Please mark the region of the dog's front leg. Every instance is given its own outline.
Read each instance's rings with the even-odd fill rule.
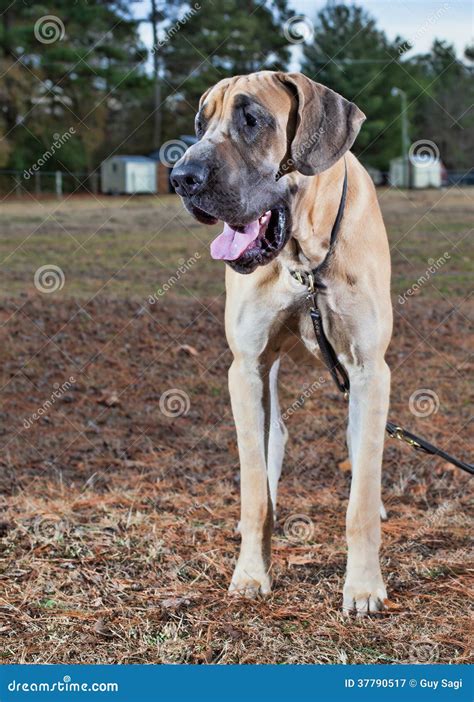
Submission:
[[[390,372],[385,360],[372,363],[365,363],[363,367],[357,366],[348,367],[351,387],[349,407],[349,429],[351,449],[352,479],[346,525],[348,556],[343,605],[345,612],[356,610],[360,614],[382,610],[386,593],[379,562],[379,550],[381,537],[380,516],[381,492],[381,469],[390,384]]]
[[[233,413],[236,426],[241,470],[241,512],[240,529],[242,541],[240,555],[232,579],[229,591],[249,597],[256,596],[259,592],[267,595],[270,591],[270,563],[271,535],[273,522],[272,507],[268,486],[266,462],[266,438],[268,434],[270,418],[269,395],[269,368],[263,367],[257,358],[250,357],[246,354],[234,355],[234,360],[229,372],[229,386]]]

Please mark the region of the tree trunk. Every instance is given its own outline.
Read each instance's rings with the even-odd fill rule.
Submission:
[[[154,116],[153,145],[154,149],[159,149],[161,145],[162,117],[162,110],[161,103],[162,99],[161,94],[160,69],[160,57],[159,53],[160,49],[158,45],[158,27],[159,17],[157,4],[157,0],[151,0],[152,11],[150,19],[152,27],[153,41],[153,66],[154,88]]]

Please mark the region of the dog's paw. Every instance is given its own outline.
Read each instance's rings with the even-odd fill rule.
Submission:
[[[381,577],[372,579],[374,580],[365,579],[357,582],[346,580],[343,592],[343,610],[344,614],[349,615],[353,613],[359,616],[363,616],[380,612],[385,608],[384,602],[387,598],[386,590],[383,581]]]
[[[257,565],[253,564],[243,565],[237,564],[229,588],[229,593],[233,596],[239,596],[251,599],[255,598],[258,594],[267,595],[271,592],[271,584],[270,577],[262,565]]]

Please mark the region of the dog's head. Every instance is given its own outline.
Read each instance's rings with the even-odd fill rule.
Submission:
[[[355,105],[331,90],[301,74],[264,71],[222,80],[202,96],[196,118],[196,133],[199,141],[188,149],[174,167],[171,176],[172,183],[190,213],[203,224],[215,224],[219,219],[224,222],[224,230],[211,245],[212,257],[224,260],[238,272],[248,273],[276,257],[290,237],[291,196],[287,174],[297,171],[305,176],[315,175],[331,167],[352,146],[365,116]]]

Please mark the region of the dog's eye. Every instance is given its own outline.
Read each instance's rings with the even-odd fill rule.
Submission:
[[[246,126],[250,127],[254,127],[257,126],[258,122],[256,117],[250,113],[246,112],[244,114],[245,122]]]

